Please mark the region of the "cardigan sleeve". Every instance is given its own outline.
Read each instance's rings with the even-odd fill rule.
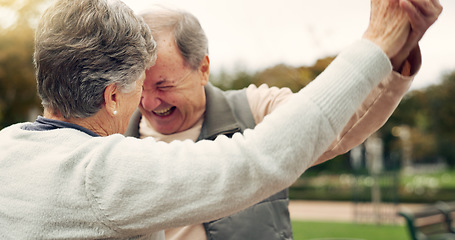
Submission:
[[[421,64],[421,53],[419,48],[417,51],[413,51],[405,62],[401,73],[393,72],[386,78],[374,89],[370,93],[367,98],[352,117],[344,128],[327,150],[319,158],[314,164],[315,165],[322,163],[348,151],[362,143],[372,134],[382,127],[390,117],[402,99],[409,89],[415,76],[420,68]]]
[[[342,52],[318,78],[296,94],[292,96],[252,130],[247,130],[242,134],[236,133],[231,139],[221,135],[213,141],[175,141],[168,144],[148,138],[144,139],[127,138],[119,134],[101,138],[94,138],[92,142],[86,143],[87,148],[91,148],[90,161],[86,169],[86,190],[94,210],[105,225],[110,226],[114,231],[124,233],[154,231],[208,221],[227,216],[244,209],[281,190],[290,186],[326,150],[367,96],[392,70],[390,61],[380,48],[366,40],[360,40]]]

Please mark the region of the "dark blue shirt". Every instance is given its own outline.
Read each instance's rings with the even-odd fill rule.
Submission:
[[[94,137],[98,137],[99,135],[90,130],[75,124],[57,120],[45,118],[41,116],[38,116],[38,117],[34,123],[29,124],[22,126],[22,129],[26,130],[35,131],[45,131],[57,129],[62,128],[70,128],[78,130],[87,134]]]

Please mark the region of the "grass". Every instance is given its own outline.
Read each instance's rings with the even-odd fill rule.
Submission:
[[[340,239],[379,240],[405,240],[409,239],[406,227],[402,225],[384,225],[362,224],[338,222],[326,222],[304,221],[293,221],[292,223],[294,236],[294,240],[326,239]]]

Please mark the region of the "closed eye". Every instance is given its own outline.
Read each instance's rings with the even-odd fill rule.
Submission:
[[[172,88],[174,86],[157,86],[158,89],[163,90],[168,90]]]

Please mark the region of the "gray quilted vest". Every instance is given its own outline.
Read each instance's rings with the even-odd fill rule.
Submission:
[[[207,235],[207,240],[273,240],[292,239],[292,231],[288,208],[289,201],[288,196],[288,190],[286,189],[253,206],[233,215],[203,224]],[[205,87],[207,100],[206,111],[201,133],[197,140],[207,139],[212,140],[221,134],[231,137],[234,133],[238,132],[242,133],[246,129],[252,129],[256,125],[247,100],[245,89],[236,91],[222,91],[209,84]]]
[[[292,230],[288,207],[289,202],[288,195],[288,189],[286,189],[240,212],[233,215],[209,222],[203,223],[207,236],[207,240],[287,240],[292,239]],[[219,135],[225,135],[229,137],[238,132],[242,133],[246,129],[252,129],[256,125],[247,100],[245,89],[232,91],[222,91],[208,83],[205,89],[207,100],[205,116],[201,131],[197,141],[205,139],[209,140],[213,140]],[[138,129],[141,116],[138,110],[130,121],[129,127],[125,135],[139,137],[139,133]]]

